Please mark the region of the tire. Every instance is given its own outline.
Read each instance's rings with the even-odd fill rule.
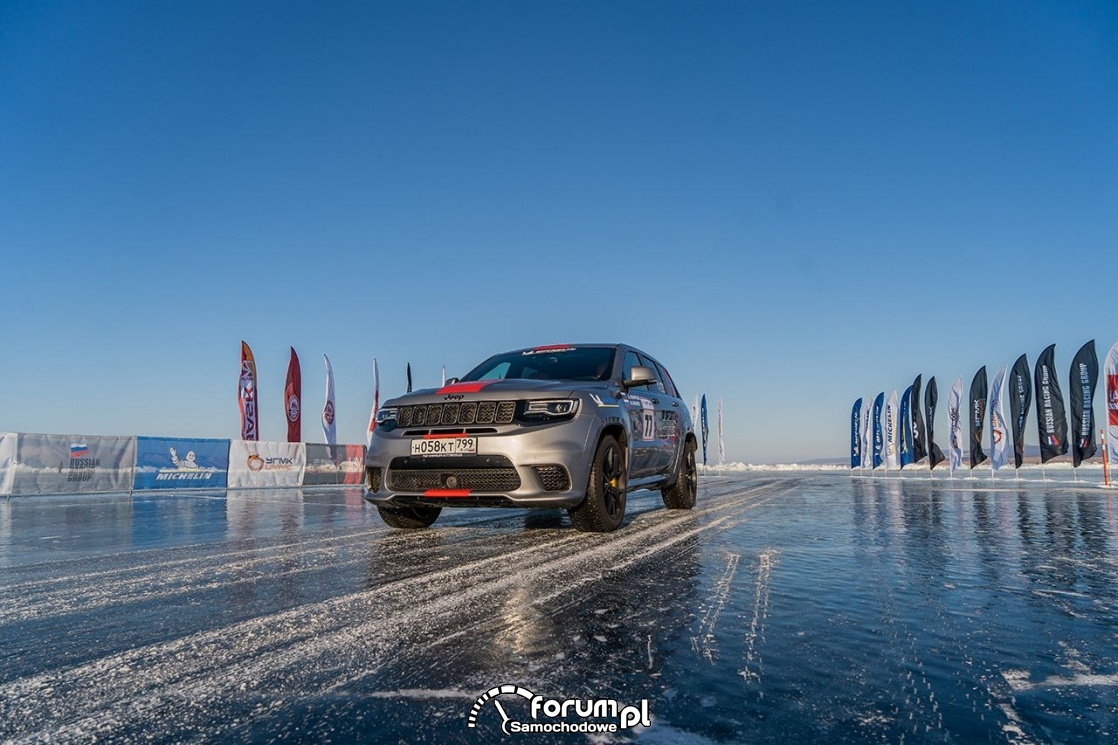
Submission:
[[[627,475],[624,450],[613,435],[605,435],[598,444],[592,463],[585,499],[578,507],[569,510],[569,514],[576,529],[583,532],[612,532],[619,527],[624,517],[627,485]]]
[[[678,468],[675,483],[671,486],[661,490],[664,504],[669,510],[689,510],[694,507],[697,495],[697,468],[695,460],[696,445],[693,440],[686,444]]]
[[[435,522],[441,512],[442,507],[393,507],[377,505],[377,509],[382,519],[389,527],[403,529],[419,529],[428,527]]]

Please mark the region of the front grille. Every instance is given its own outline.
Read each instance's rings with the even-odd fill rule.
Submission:
[[[547,491],[567,491],[570,487],[570,478],[565,468],[559,465],[537,465],[532,467],[543,488]]]
[[[366,484],[369,491],[374,493],[380,490],[382,483],[382,476],[383,472],[381,468],[368,467],[366,470]]]
[[[487,492],[509,492],[520,488],[520,480],[515,468],[433,469],[391,469],[390,476],[391,490],[405,492],[421,492],[431,489],[442,489],[451,488]],[[448,482],[448,478],[454,478],[453,487]]]
[[[493,427],[469,427],[467,428],[460,427],[456,428],[420,429],[411,429],[403,431],[403,436],[408,437],[421,437],[427,435],[456,435],[465,434],[470,435],[495,434],[499,431]]]
[[[514,419],[516,405],[514,401],[484,401],[480,402],[451,402],[399,407],[397,414],[397,423],[399,427],[486,424],[511,424]]]

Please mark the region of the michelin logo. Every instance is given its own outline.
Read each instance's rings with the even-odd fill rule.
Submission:
[[[651,727],[648,700],[642,700],[639,706],[626,706],[613,699],[559,700],[547,699],[519,686],[507,684],[490,689],[477,699],[469,715],[467,726],[474,729],[477,725],[477,718],[484,705],[492,700],[502,720],[501,729],[505,734],[524,733],[546,734],[561,733],[614,733],[636,726]],[[510,716],[497,697],[506,694],[517,696],[528,701],[528,714],[532,721],[518,721]],[[571,716],[583,719],[581,721],[569,721]]]
[[[156,476],[156,481],[169,481],[194,480],[205,481],[211,479],[216,473],[218,469],[210,467],[205,468],[197,463],[195,451],[188,451],[184,458],[180,459],[175,448],[169,448],[170,459],[174,467],[173,469],[161,468]]]

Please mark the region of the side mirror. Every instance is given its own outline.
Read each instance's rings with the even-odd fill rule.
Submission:
[[[456,377],[452,377],[447,379],[445,385],[451,385],[456,383],[459,382],[460,378]]]
[[[656,383],[656,375],[652,369],[644,366],[636,366],[631,369],[631,378],[623,381],[623,387],[628,388],[637,387]]]

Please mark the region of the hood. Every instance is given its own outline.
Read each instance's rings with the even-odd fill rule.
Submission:
[[[514,400],[528,398],[541,398],[550,396],[564,398],[581,391],[599,391],[608,388],[608,382],[584,381],[558,381],[515,379],[501,379],[503,380],[459,382],[438,388],[419,390],[387,401],[381,405],[402,406],[419,404],[440,403],[450,401]]]

